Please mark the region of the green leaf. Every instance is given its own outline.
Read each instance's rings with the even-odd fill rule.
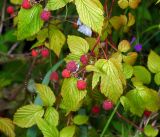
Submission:
[[[45,41],[48,36],[48,29],[46,28],[44,28],[38,32],[36,37],[37,37],[38,42],[40,43],[41,41],[41,43]]]
[[[74,126],[70,126],[63,128],[60,132],[60,137],[73,137],[74,136],[76,127]]]
[[[159,86],[160,84],[160,72],[156,74],[155,73],[154,79],[155,83]]]
[[[40,84],[36,84],[36,90],[40,96],[41,100],[42,99],[44,107],[45,106],[52,106],[54,103],[56,99],[54,94],[52,90],[50,89],[51,88],[46,85]]]
[[[92,80],[92,89],[94,89],[98,83],[100,78],[100,77],[99,73],[94,72]]]
[[[86,40],[80,37],[72,35],[69,35],[67,41],[70,51],[72,54],[79,55],[80,56],[87,53],[89,49],[89,45]]]
[[[14,115],[14,123],[19,126],[22,127],[27,128],[32,126],[36,123],[35,118],[38,117],[42,117],[44,113],[44,111],[42,107],[37,105],[33,105],[34,104],[30,105],[27,105],[22,107],[18,109],[16,113]]]
[[[6,136],[11,137],[15,137],[15,135],[14,128],[15,128],[13,123],[10,119],[6,118],[1,118],[0,116],[0,131],[4,133]]]
[[[151,81],[151,74],[150,73],[145,67],[141,66],[135,66],[133,67],[134,71],[133,72],[136,78],[145,84],[149,84]]]
[[[120,63],[119,65],[119,61],[116,62],[116,60],[112,58],[113,59],[107,60],[103,59],[99,59],[95,64],[96,65],[88,65],[86,68],[87,71],[94,71],[94,75],[92,81],[92,88],[93,86],[94,88],[98,81],[98,78],[101,77],[101,81],[100,88],[101,92],[112,101],[113,101],[115,104],[123,92],[123,84],[125,84],[124,78],[123,77],[123,73],[121,71],[122,69]]]
[[[145,109],[146,110],[154,112],[158,110],[159,108],[160,98],[159,100],[158,92],[157,92],[142,85],[138,85],[135,89],[131,90],[124,96],[122,96],[120,100],[125,109],[128,110],[134,114],[139,116],[143,116],[142,115]]]
[[[59,9],[63,7],[69,2],[72,0],[48,0],[46,7],[47,9],[51,10],[55,10]]]
[[[72,78],[65,79],[63,82],[61,90],[61,94],[63,99],[62,100],[61,104],[61,108],[65,109],[67,112],[74,111],[78,110],[81,105],[83,99],[86,95],[87,91],[85,90],[80,91],[78,90],[76,85],[77,83],[77,78],[72,77]]]
[[[160,0],[159,0],[155,3],[157,4],[160,3]]]
[[[40,17],[40,14],[42,10],[42,6],[38,5],[36,5],[31,8],[32,9],[26,9],[28,10],[21,8],[18,14],[18,29],[17,36],[19,40],[21,40],[29,37],[34,35],[40,30],[43,25],[43,22]]]
[[[104,21],[103,10],[99,7],[102,7],[97,5],[98,2],[100,6],[101,5],[99,1],[100,0],[75,0],[75,4],[76,4],[77,11],[80,17],[80,20],[86,25],[92,28],[92,29],[100,34],[102,30],[103,22]]]
[[[144,129],[145,136],[146,135],[150,137],[156,137],[158,134],[159,130],[157,129],[156,129],[150,125],[147,125]]]
[[[160,56],[153,51],[151,51],[148,57],[148,66],[149,70],[153,73],[157,73],[160,72]]]
[[[42,132],[44,137],[59,137],[59,133],[56,127],[48,124],[45,120],[40,117],[38,117],[37,116],[36,121],[38,127]]]
[[[21,4],[22,2],[22,0],[11,0],[9,1],[13,4]]]
[[[65,43],[66,39],[63,33],[58,29],[52,25],[50,25],[49,30],[49,43],[47,47],[55,52],[55,53],[58,57],[61,51],[61,49]]]
[[[78,125],[82,125],[87,123],[89,118],[88,116],[84,115],[79,115],[75,116],[73,120],[74,124]]]
[[[124,63],[123,64],[123,72],[126,79],[128,79],[132,77],[133,73],[133,67],[131,65]]]
[[[59,121],[59,115],[56,109],[52,107],[48,107],[45,113],[44,118],[50,125],[57,126]]]

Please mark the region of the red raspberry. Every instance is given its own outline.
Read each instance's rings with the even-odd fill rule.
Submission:
[[[80,60],[83,65],[87,65],[88,63],[88,59],[87,55],[82,55],[80,59]]]
[[[33,57],[37,57],[38,56],[38,52],[34,49],[32,49],[31,54]]]
[[[47,49],[42,49],[41,52],[42,57],[46,58],[47,57],[49,56],[49,50]]]
[[[49,20],[51,16],[51,12],[49,11],[44,10],[42,11],[40,16],[42,20],[47,21]]]
[[[50,80],[54,81],[58,81],[59,79],[58,73],[54,71],[55,72],[52,72],[50,76]]]
[[[111,110],[113,107],[113,103],[111,101],[107,100],[106,99],[103,103],[103,109],[106,110]]]
[[[148,118],[151,114],[153,112],[145,110],[144,112],[144,116]]]
[[[22,8],[27,9],[33,8],[32,7],[32,6],[29,1],[30,0],[23,0],[22,4]]]
[[[80,90],[85,90],[87,85],[86,81],[82,80],[78,80],[77,83],[77,88]]]
[[[7,13],[9,14],[13,14],[14,12],[14,7],[12,6],[8,6],[7,9]]]
[[[99,114],[100,110],[100,107],[96,105],[92,107],[92,113],[95,114]]]
[[[71,75],[70,76],[70,71],[66,69],[65,68],[62,72],[62,76],[65,78],[69,78]]]
[[[77,65],[75,61],[71,61],[67,63],[66,67],[69,71],[73,72],[77,70]]]

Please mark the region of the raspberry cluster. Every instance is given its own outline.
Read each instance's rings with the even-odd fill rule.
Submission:
[[[49,55],[49,50],[46,48],[42,46],[38,47],[40,48],[32,49],[31,54],[33,57],[37,57],[40,53],[42,57],[47,58]]]

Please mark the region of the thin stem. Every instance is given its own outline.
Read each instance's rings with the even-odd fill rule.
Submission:
[[[100,40],[100,35],[99,35],[96,40],[96,42],[91,51],[91,55],[93,53],[97,45],[99,44]]]
[[[114,109],[107,122],[100,136],[101,137],[103,137],[105,133],[108,128],[110,123],[112,122],[110,121],[114,118],[113,117],[115,114],[119,106],[120,102],[121,101],[118,101],[115,108]]]
[[[124,120],[125,121],[137,129],[141,131],[143,131],[143,129],[138,126],[134,123],[128,119],[126,118],[117,111],[116,113],[120,119]]]
[[[108,17],[110,18],[112,13],[113,7],[115,0],[112,0],[111,7],[110,6],[109,16]]]
[[[0,29],[0,36],[2,34],[3,28],[3,21],[5,17],[5,16],[6,2],[8,1],[4,0],[2,10],[1,16]]]
[[[104,4],[104,10],[107,16],[107,19],[109,17],[108,13],[109,9],[108,11],[108,7],[107,3],[108,5],[108,0],[106,0]]]

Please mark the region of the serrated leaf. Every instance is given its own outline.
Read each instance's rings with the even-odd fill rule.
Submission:
[[[147,64],[149,69],[152,73],[156,73],[160,72],[160,56],[153,51],[151,51],[148,57],[148,61]]]
[[[72,54],[79,55],[80,56],[87,53],[89,49],[89,45],[86,40],[80,37],[72,35],[69,35],[67,41],[70,51]]]
[[[42,107],[38,105],[33,105],[34,104],[30,105],[27,105],[22,107],[18,109],[16,113],[14,115],[14,123],[19,126],[22,127],[27,128],[32,126],[36,123],[35,118],[38,117],[42,117],[44,113],[44,111]]]
[[[151,74],[150,73],[145,67],[141,66],[135,66],[133,67],[134,71],[133,74],[134,72],[135,77],[145,84],[149,84],[151,81]]]
[[[31,8],[32,9],[26,9],[28,10],[21,8],[18,14],[18,30],[17,34],[18,40],[21,40],[29,37],[34,35],[40,30],[43,25],[43,22],[40,17],[40,14],[42,10],[42,6],[38,5],[36,5]]]
[[[126,79],[128,79],[132,77],[133,73],[133,67],[131,65],[124,63],[123,64],[123,72]]]
[[[52,10],[56,10],[63,7],[69,2],[72,0],[48,0],[46,7],[47,9]]]
[[[60,53],[62,48],[65,43],[66,39],[64,34],[57,28],[52,25],[50,25],[49,30],[49,43],[47,47],[55,52],[55,53],[58,57]]]
[[[48,107],[45,113],[44,118],[50,125],[57,126],[59,121],[59,115],[56,109],[52,107]]]
[[[74,136],[76,127],[74,126],[70,126],[63,128],[60,132],[60,137],[73,137]]]
[[[15,135],[14,128],[15,128],[13,123],[10,119],[6,118],[0,118],[0,131],[3,132],[6,136],[11,137],[15,137]]]
[[[159,87],[160,83],[160,72],[155,74],[154,79],[155,82]]]
[[[45,106],[52,106],[54,103],[56,99],[54,94],[52,90],[50,89],[51,88],[46,85],[42,84],[36,84],[35,87],[36,85],[36,90],[40,96],[41,100],[42,99],[44,107]]]
[[[67,112],[74,111],[78,110],[78,109],[81,105],[83,99],[86,95],[87,91],[85,90],[80,91],[78,90],[76,85],[77,83],[77,78],[72,77],[72,78],[65,79],[63,82],[61,90],[61,94],[63,99],[62,100],[61,104],[61,108],[65,109]]]
[[[145,135],[149,136],[150,137],[156,137],[158,134],[159,130],[154,128],[154,127],[150,125],[146,125],[148,126],[145,126],[144,131]]]
[[[87,123],[89,118],[88,116],[84,115],[78,115],[74,117],[73,120],[74,124],[78,125],[82,125]]]
[[[153,112],[158,110],[159,108],[159,104],[160,98],[159,100],[158,92],[157,92],[142,85],[138,85],[135,89],[129,91],[126,95],[121,97],[121,99],[120,99],[122,104],[126,110],[130,110],[133,114],[140,116],[142,116],[142,115],[144,111],[144,110],[153,111]]]
[[[121,71],[121,67],[118,60],[116,64],[116,60],[112,58],[113,59],[107,60],[103,59],[99,59],[95,64],[96,65],[88,65],[86,68],[87,71],[94,71],[94,73],[98,73],[96,75],[100,74],[99,75],[100,78],[101,76],[101,81],[100,88],[101,92],[113,102],[116,103],[118,99],[121,95],[123,92],[123,84],[125,84],[124,78],[123,77],[123,73]],[[97,81],[95,81],[95,77],[93,80],[92,78],[93,83],[97,84]],[[96,77],[98,77],[97,75]]]
[[[98,83],[100,78],[100,77],[99,73],[94,72],[92,80],[92,89],[94,89]]]
[[[75,4],[76,4],[77,11],[80,17],[80,19],[83,23],[89,27],[90,27],[95,31],[99,33],[101,33],[104,19],[103,12],[103,10],[94,2],[96,1],[90,0],[75,0]]]
[[[48,124],[45,120],[40,117],[38,117],[37,116],[36,121],[38,127],[42,132],[44,137],[59,137],[59,133],[56,127]]]

